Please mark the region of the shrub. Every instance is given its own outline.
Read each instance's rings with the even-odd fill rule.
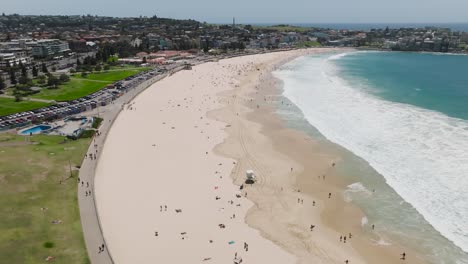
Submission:
[[[95,117],[93,121],[92,127],[96,129],[99,128],[99,127],[101,124],[103,120],[102,118],[96,117]]]
[[[52,248],[56,245],[52,242],[48,241],[46,242],[44,242],[43,245],[45,248]]]
[[[66,74],[61,74],[59,78],[61,82],[68,82],[70,79],[70,77]]]
[[[92,138],[94,136],[95,132],[95,130],[85,130],[80,136],[80,138]]]

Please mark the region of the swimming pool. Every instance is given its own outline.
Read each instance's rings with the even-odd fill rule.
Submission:
[[[52,127],[48,125],[38,125],[27,129],[20,132],[20,135],[24,135],[37,134],[44,132],[43,131],[51,129]]]

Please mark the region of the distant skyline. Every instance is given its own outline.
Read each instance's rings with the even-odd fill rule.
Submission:
[[[464,0],[394,0],[390,1],[386,0],[295,0],[284,1],[272,0],[240,0],[221,3],[215,0],[179,1],[168,1],[136,0],[129,1],[123,0],[82,0],[78,1],[64,0],[6,0],[2,3],[0,11],[9,14],[16,13],[26,15],[81,15],[86,14],[108,16],[128,17],[157,15],[159,17],[164,17],[182,19],[192,19],[214,23],[232,23],[232,17],[236,17],[236,21],[240,24],[259,23],[447,23],[468,22],[468,17],[465,12],[468,8],[468,1]]]

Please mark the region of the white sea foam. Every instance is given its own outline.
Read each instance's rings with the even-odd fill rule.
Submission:
[[[362,183],[358,182],[355,183],[351,184],[347,186],[347,191],[355,193],[362,193],[367,195],[371,195],[373,193],[365,187]]]
[[[372,193],[372,192],[367,189],[362,183],[358,182],[357,182],[347,186],[347,188],[344,193],[344,197],[346,202],[351,202],[352,200],[352,196],[354,193],[358,193],[367,197],[373,194]]]
[[[389,185],[405,200],[414,206],[436,229],[466,252],[468,251],[468,121],[449,117],[440,113],[403,104],[386,101],[369,94],[364,87],[358,87],[357,83],[351,83],[340,78],[334,62],[322,57],[302,57],[287,64],[294,70],[278,71],[273,74],[284,81],[284,95],[300,108],[308,121],[330,140],[343,146],[364,159],[384,177]],[[333,59],[338,58],[333,54]]]
[[[387,242],[381,238],[378,240],[373,240],[373,241],[376,245],[385,246],[389,246],[392,244],[388,242]]]
[[[364,226],[368,224],[368,218],[364,216],[363,218],[362,216],[361,222],[361,226]]]

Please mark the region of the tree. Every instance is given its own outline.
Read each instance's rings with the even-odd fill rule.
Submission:
[[[5,87],[6,89],[6,85],[3,78],[1,76],[0,78],[0,90],[4,89]]]
[[[9,72],[10,76],[10,82],[12,85],[16,85],[17,84],[16,73],[13,69],[10,68]]]
[[[32,73],[33,77],[37,77],[38,75],[38,70],[36,66],[34,65],[32,68]]]
[[[40,75],[38,78],[38,83],[41,84],[45,84],[46,83],[46,79],[45,75]]]
[[[99,72],[100,70],[101,72],[102,68],[100,65],[98,65],[95,67],[95,71]]]
[[[82,65],[82,64],[79,58],[77,58],[77,62],[76,63],[78,67]]]
[[[48,71],[47,67],[43,62],[41,66],[41,71],[44,73],[48,73]]]
[[[22,78],[23,77],[27,77],[27,70],[23,63],[21,61],[19,65],[21,69]]]
[[[64,82],[68,82],[70,79],[70,77],[66,74],[61,74],[59,78],[62,83]]]
[[[28,84],[30,80],[25,76],[22,75],[19,79],[19,84],[24,84],[22,85]]]
[[[89,73],[84,72],[82,74],[81,72],[81,77],[84,78],[86,78],[88,74]]]
[[[57,69],[54,65],[52,68],[52,72],[55,72]]]
[[[18,93],[17,92],[14,96],[15,98],[15,102],[18,102],[22,101],[22,98],[20,94]]]
[[[110,66],[106,64],[104,67],[104,70],[107,71],[110,69]]]
[[[49,75],[47,83],[47,85],[55,88],[56,86],[60,84],[60,80],[54,76],[53,75]]]

